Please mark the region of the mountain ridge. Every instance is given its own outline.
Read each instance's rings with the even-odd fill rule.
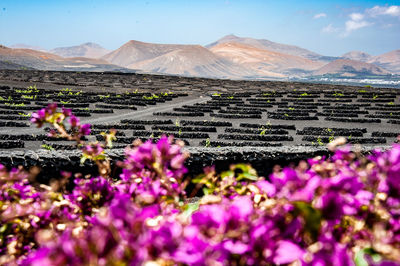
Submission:
[[[353,60],[364,62],[368,62],[369,60],[373,58],[373,56],[367,53],[360,51],[351,51],[342,55],[341,58]]]
[[[391,73],[378,66],[368,63],[347,59],[338,59],[332,62],[331,62],[319,69],[313,72],[315,75],[338,74],[344,77],[353,77],[359,75],[387,75]]]
[[[55,54],[28,49],[18,49],[6,47],[0,45],[0,61],[3,61],[18,65],[27,68],[31,68],[43,70],[65,70],[88,71],[123,71],[124,69],[118,66],[112,65],[105,61],[100,59],[86,58],[82,57],[68,58],[64,58]]]
[[[300,64],[305,72],[312,71],[322,66],[322,63],[317,62],[298,56],[290,55],[258,48],[247,44],[231,42],[221,43],[209,48],[211,51],[236,63],[242,64],[249,68],[253,69],[257,74],[270,76],[281,77],[299,74],[298,67]]]
[[[298,56],[313,60],[317,60],[325,62],[329,62],[338,58],[334,57],[324,56],[301,47],[293,45],[283,44],[275,42],[270,41],[266,39],[258,39],[246,37],[239,37],[235,35],[231,34],[223,37],[215,42],[212,43],[205,46],[206,48],[210,48],[220,43],[233,42],[241,43],[253,46],[257,48],[264,49],[275,52]]]
[[[74,46],[62,47],[58,47],[51,50],[48,52],[64,57],[80,57],[95,58],[99,58],[110,52],[110,50],[104,48],[98,44],[92,42],[88,42],[78,45]]]
[[[108,50],[95,43],[89,42],[74,46],[55,48],[49,51],[39,51],[30,49],[10,48],[0,45],[0,68],[13,67],[23,67],[47,70],[68,70],[72,69],[94,71],[141,71],[151,73],[218,78],[245,79],[274,78],[281,79],[311,77],[317,75],[327,75],[358,76],[400,74],[400,50],[391,51],[381,55],[373,56],[361,51],[351,51],[339,57],[331,57],[322,55],[298,46],[278,43],[263,39],[257,39],[232,35],[227,35],[208,45],[204,46],[193,44],[168,44],[143,42],[136,40],[130,40],[114,50]],[[23,44],[19,45],[28,48],[35,48],[35,47]]]
[[[396,50],[395,50],[376,56],[373,57],[367,62],[377,65],[390,71],[396,74],[400,74],[400,49]]]
[[[177,75],[198,76],[230,78],[238,78],[244,75],[249,76],[254,74],[239,66],[235,65],[228,61],[219,57],[204,47],[199,45],[156,44],[152,43],[148,43],[131,40],[126,43],[114,51],[102,57],[109,62],[132,69],[139,69],[142,71],[157,73],[164,73]]]

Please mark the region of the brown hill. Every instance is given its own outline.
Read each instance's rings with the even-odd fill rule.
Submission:
[[[95,43],[88,42],[80,45],[68,47],[61,47],[53,49],[48,52],[64,57],[80,57],[95,58],[99,58],[109,53],[111,51],[106,49]]]
[[[28,49],[14,49],[2,46],[0,49],[0,59],[3,61],[8,61],[22,66],[31,67],[39,69],[46,69],[49,67],[56,66],[58,61],[64,60],[63,58],[49,53]]]
[[[369,60],[368,63],[371,63],[379,66],[386,69],[391,72],[396,74],[400,74],[400,50],[396,50],[380,55],[374,57]]]
[[[291,55],[298,56],[309,59],[314,60],[325,62],[329,62],[338,59],[333,57],[323,56],[316,53],[303,48],[297,46],[278,43],[274,42],[264,39],[257,39],[244,37],[240,37],[233,35],[228,35],[206,46],[208,48],[212,48],[212,47],[222,43],[239,43],[249,45],[260,49],[264,49],[275,52]]]
[[[372,56],[366,53],[359,51],[352,51],[342,55],[341,57],[345,59],[347,59],[364,62],[368,62],[372,57]]]
[[[343,76],[347,76],[351,77],[351,76],[374,75],[386,75],[390,73],[384,69],[378,66],[371,64],[363,62],[345,59],[339,59],[329,63],[313,73],[316,75],[337,74]]]
[[[297,76],[310,72],[323,66],[323,63],[314,61],[297,56],[280,53],[258,48],[240,43],[221,43],[210,48],[210,51],[235,63],[244,66],[258,74],[263,76],[284,77],[296,75]]]
[[[37,51],[29,49],[14,49],[3,46],[0,46],[0,61],[4,61],[23,66],[24,67],[33,68],[43,70],[76,70],[83,71],[87,70],[94,71],[103,71],[122,70],[121,68],[110,64],[103,60],[98,59],[80,58],[65,58],[49,53]]]
[[[134,63],[139,62],[145,60],[152,59],[156,57],[181,48],[185,45],[160,44],[148,43],[131,40],[123,45],[119,48],[102,57],[102,58],[111,63],[126,67]]]
[[[118,49],[108,54],[102,58],[111,63],[132,69],[135,69],[147,72],[172,74],[194,76],[228,78],[241,78],[253,76],[255,73],[214,54],[207,49],[199,45],[184,45],[162,44],[147,43],[135,41],[130,41]]]

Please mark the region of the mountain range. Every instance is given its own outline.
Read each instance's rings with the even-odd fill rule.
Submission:
[[[165,73],[179,75],[207,77],[215,77],[230,78],[252,76],[253,72],[238,64],[232,62],[215,54],[203,46],[197,45],[182,45],[160,44],[154,44],[135,41],[130,41],[117,49],[101,58],[111,63],[132,69],[138,69],[142,71],[154,73]]]
[[[8,69],[33,69],[48,70],[79,71],[121,71],[126,70],[119,66],[113,65],[106,61],[101,59],[88,58],[84,57],[79,57],[65,58],[51,53],[28,49],[10,48],[0,45],[0,67]]]
[[[355,60],[372,64],[379,66],[393,73],[399,74],[400,72],[400,48],[399,50],[395,50],[378,56],[372,56],[366,53],[359,51],[353,51],[345,54],[341,57],[348,59]]]
[[[115,71],[133,71],[203,77],[241,79],[285,79],[293,77],[303,77],[333,75],[345,77],[382,76],[394,74],[400,74],[400,49],[377,56],[373,56],[361,51],[352,51],[339,57],[325,56],[297,46],[278,43],[263,39],[244,38],[233,35],[228,35],[206,46],[197,45],[163,44],[148,43],[132,40],[124,44],[116,50],[108,50],[95,43],[86,43],[76,46],[55,48],[48,51],[38,47],[20,44],[9,47],[0,46],[0,68],[16,69],[21,68],[30,68],[48,70]]]

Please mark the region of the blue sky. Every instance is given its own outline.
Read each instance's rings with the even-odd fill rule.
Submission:
[[[297,45],[324,55],[337,56],[352,50],[360,50],[376,55],[400,48],[400,1],[284,1],[270,0],[258,1],[212,0],[152,1],[116,0],[112,1],[102,0],[71,0],[67,1],[55,0],[0,0],[0,44],[7,45],[21,43],[49,48],[75,45],[90,41],[95,42],[109,49],[116,49],[130,39],[157,43],[208,44],[228,34],[246,37],[260,38],[282,43]]]

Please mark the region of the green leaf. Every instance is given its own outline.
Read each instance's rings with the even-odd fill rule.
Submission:
[[[374,249],[370,248],[364,248],[356,253],[355,256],[354,261],[356,265],[357,266],[367,266],[369,265],[365,257],[366,254],[370,255],[373,261],[375,262],[379,262],[382,258]]]
[[[238,181],[243,181],[241,180],[246,179],[252,181],[257,181],[258,178],[252,174],[248,173],[241,173],[241,175],[240,173],[236,179]]]
[[[191,182],[196,184],[199,183],[205,183],[206,179],[205,180],[206,175],[205,174],[201,174],[195,177],[195,178],[191,180]]]
[[[106,158],[106,156],[102,154],[98,155],[94,157],[93,156],[93,161],[101,160],[105,160]]]
[[[368,262],[365,260],[364,255],[365,254],[363,250],[360,250],[360,251],[356,253],[355,257],[354,262],[356,266],[368,266]]]
[[[212,189],[205,187],[201,190],[203,190],[204,195],[208,195],[212,193],[214,190],[215,189]]]
[[[321,225],[321,219],[322,215],[320,211],[316,209],[313,208],[310,204],[306,202],[299,201],[293,203],[295,207],[295,213],[304,217],[305,223],[305,230],[309,232],[314,239],[316,239],[319,233]]]
[[[7,229],[8,228],[8,224],[5,224],[1,226],[0,229],[0,233],[4,233]]]
[[[221,177],[222,179],[226,177],[234,176],[234,172],[229,170],[230,171],[225,171],[221,173]]]
[[[83,165],[88,158],[85,154],[83,154],[80,159],[80,164]]]
[[[256,181],[258,178],[257,171],[248,164],[237,164],[233,166],[233,171],[240,170],[243,172],[241,173],[239,173],[236,179],[238,181],[245,179],[252,181]]]
[[[191,203],[187,204],[183,213],[183,215],[185,218],[189,218],[195,211],[199,209],[199,202],[195,202],[197,203]]]

